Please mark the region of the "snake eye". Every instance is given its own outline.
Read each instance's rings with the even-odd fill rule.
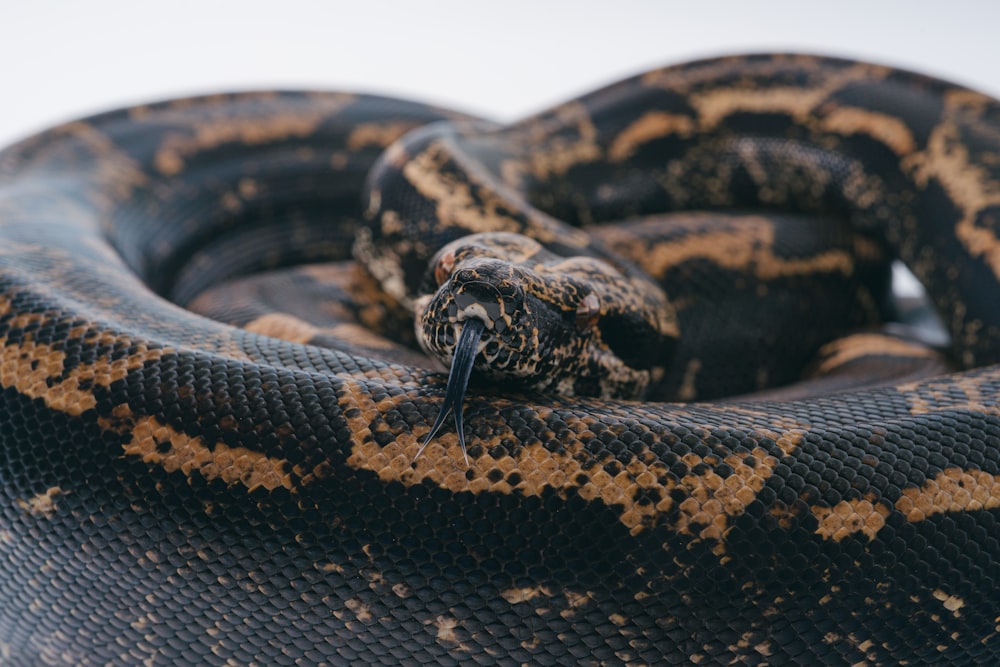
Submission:
[[[600,310],[600,302],[597,296],[591,292],[586,295],[581,301],[576,311],[575,318],[577,327],[582,331],[594,325],[598,321]]]
[[[446,251],[439,259],[434,269],[434,275],[437,285],[440,286],[446,282],[450,278],[455,262],[455,256],[453,251]]]

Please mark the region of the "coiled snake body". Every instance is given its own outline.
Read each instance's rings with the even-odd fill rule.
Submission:
[[[1000,660],[1000,366],[1000,103],[939,80],[868,64],[801,56],[756,56],[703,61],[646,73],[501,130],[419,104],[348,94],[252,93],[181,100],[118,111],[56,128],[0,152],[0,658],[7,663],[428,664],[982,664]],[[532,394],[530,389],[474,385],[464,401],[467,464],[454,428],[447,426],[416,456],[440,407],[445,377],[436,368],[371,359],[357,337],[329,335],[326,348],[276,338],[309,337],[314,332],[286,317],[240,330],[181,309],[217,281],[289,264],[347,257],[360,218],[371,220],[358,249],[401,302],[428,271],[426,261],[457,227],[527,231],[547,245],[596,252],[594,242],[554,220],[589,223],[688,208],[816,211],[848,222],[907,263],[926,287],[951,337],[951,357],[963,372],[798,400],[667,403]],[[736,248],[711,235],[693,255],[733,271],[779,272],[786,264],[766,236],[749,236],[755,259],[735,262]],[[700,366],[665,364],[663,396],[687,398]],[[413,128],[438,119],[458,122],[411,134],[386,153],[362,197],[364,182],[383,149]],[[579,300],[587,322],[597,302]]]

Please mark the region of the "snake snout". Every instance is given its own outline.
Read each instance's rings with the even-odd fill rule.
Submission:
[[[482,320],[492,327],[512,318],[522,307],[524,302],[524,289],[512,278],[509,267],[502,262],[485,262],[473,267],[460,269],[452,276],[449,289],[455,302],[459,320],[475,317]]]

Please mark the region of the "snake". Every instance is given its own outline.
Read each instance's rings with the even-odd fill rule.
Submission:
[[[0,660],[5,664],[524,664],[551,665],[771,664],[990,664],[1000,656],[1000,102],[954,83],[877,64],[811,55],[757,54],[707,59],[651,70],[513,123],[499,124],[421,103],[355,93],[286,91],[230,93],[146,104],[65,123],[0,151]],[[901,260],[923,284],[947,340],[929,347],[876,328],[894,317],[885,263]],[[845,369],[818,376],[823,391],[800,391],[782,364],[762,370],[753,345]],[[933,369],[868,379],[853,367],[898,353]],[[697,278],[720,300],[695,308],[683,280],[717,270],[720,279]],[[298,303],[336,273],[343,304]],[[816,273],[850,288],[842,301],[804,280]],[[799,258],[778,241],[786,235],[811,238],[812,254]],[[233,311],[229,320],[195,311],[214,302]],[[714,386],[711,377],[734,369],[736,385]],[[750,343],[730,343],[720,332],[731,325]],[[544,323],[573,337],[545,342]],[[520,322],[528,305],[549,315]],[[644,235],[666,221],[666,239]],[[776,297],[757,306],[749,293]]]

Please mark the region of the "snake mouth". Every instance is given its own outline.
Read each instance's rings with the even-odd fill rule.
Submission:
[[[487,325],[482,319],[471,317],[462,321],[460,333],[456,344],[447,382],[444,401],[431,429],[414,458],[416,460],[441,429],[449,413],[453,411],[455,426],[459,441],[467,466],[469,464],[463,428],[463,403],[480,341]]]

